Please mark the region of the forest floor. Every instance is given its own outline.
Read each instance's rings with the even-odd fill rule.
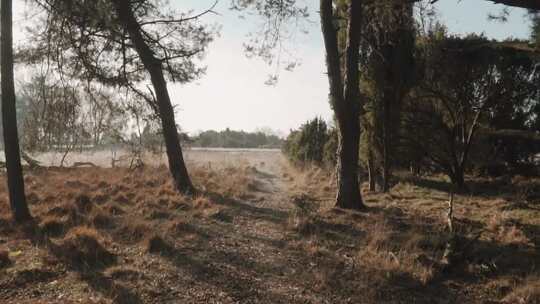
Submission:
[[[190,165],[190,171],[201,194],[193,198],[180,195],[174,191],[166,168],[123,169],[91,168],[66,169],[58,168],[27,170],[25,174],[27,194],[34,221],[21,227],[10,220],[4,176],[0,182],[0,303],[540,303],[540,181],[521,177],[469,180],[470,193],[456,195],[455,206],[458,256],[449,269],[440,263],[449,236],[446,227],[448,186],[441,177],[414,178],[403,175],[388,194],[370,193],[364,190],[364,200],[369,207],[366,212],[354,212],[331,208],[335,191],[331,174],[319,169],[298,170],[289,166],[279,152],[266,151],[251,158],[249,152],[232,157],[224,164],[201,161]]]

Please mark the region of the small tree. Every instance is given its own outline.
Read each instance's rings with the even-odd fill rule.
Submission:
[[[95,80],[107,85],[127,89],[144,98],[160,118],[169,164],[169,169],[177,189],[191,194],[194,190],[183,159],[173,107],[167,88],[167,79],[178,82],[189,82],[203,73],[204,69],[198,68],[193,60],[201,57],[212,39],[212,33],[204,26],[197,23],[197,19],[202,15],[188,16],[169,11],[163,9],[164,0],[129,0],[69,1],[52,0],[48,1],[35,0],[46,12],[45,24],[36,29],[35,46],[25,53],[27,61],[38,61],[47,56],[51,62],[56,62],[58,70],[72,77],[90,81]],[[140,83],[149,76],[152,86],[149,93],[144,92]]]
[[[22,139],[24,149],[31,151],[41,151],[56,150],[63,153],[59,166],[63,166],[67,155],[77,147],[83,145],[89,139],[90,135],[86,129],[86,116],[83,110],[84,98],[79,89],[72,85],[60,81],[52,83],[44,76],[33,77],[31,82],[24,85],[21,93],[26,103],[26,110],[23,125],[24,132]]]
[[[512,48],[506,48],[495,45],[483,37],[469,36],[465,38],[448,37],[440,30],[434,32],[425,40],[421,50],[424,76],[421,85],[415,89],[414,95],[408,100],[403,133],[406,143],[422,150],[425,157],[450,177],[452,183],[461,188],[465,187],[464,175],[477,131],[494,112],[498,106],[508,103],[517,106],[521,101],[533,98],[538,94],[538,88],[540,71],[535,67],[536,63],[528,53]]]
[[[362,85],[363,92],[367,98],[365,104],[367,105],[364,126],[364,131],[368,133],[363,142],[368,145],[363,149],[368,150],[366,155],[370,180],[370,188],[373,189],[376,174],[380,176],[379,188],[384,192],[388,191],[393,165],[396,161],[395,153],[397,146],[400,124],[402,101],[412,86],[414,78],[414,62],[413,58],[414,46],[414,27],[413,8],[411,3],[397,3],[393,1],[380,1],[364,7],[364,30],[362,52],[362,66],[364,71]]]

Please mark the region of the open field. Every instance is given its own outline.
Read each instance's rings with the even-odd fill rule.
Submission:
[[[456,195],[455,212],[459,256],[450,269],[440,263],[449,236],[446,230],[447,185],[437,176],[421,179],[403,176],[388,194],[363,193],[370,210],[364,214],[331,208],[335,189],[331,174],[316,168],[300,171],[289,166],[278,151],[189,151],[186,156],[193,179],[200,192],[196,197],[185,197],[174,192],[165,167],[147,167],[135,170],[124,168],[62,168],[26,170],[25,178],[30,207],[35,221],[21,228],[11,223],[4,176],[0,184],[0,303],[540,303],[540,180],[528,180],[520,177],[470,181],[472,194]]]
[[[184,148],[183,154],[185,160],[188,165],[209,166],[218,166],[218,167],[238,165],[240,163],[244,164],[257,165],[268,160],[268,155],[274,155],[280,151],[277,149],[231,149],[209,148]],[[119,166],[129,167],[132,156],[126,149],[110,149],[109,150],[83,151],[84,152],[73,151],[67,154],[64,165],[68,167],[75,162],[90,162],[100,167],[111,167],[112,159],[117,159],[116,165]],[[45,166],[59,166],[63,156],[62,152],[47,152],[31,156]],[[165,153],[157,154],[148,152],[143,155],[143,159],[146,164],[153,166],[167,165],[167,158]],[[270,160],[274,160],[271,156]]]

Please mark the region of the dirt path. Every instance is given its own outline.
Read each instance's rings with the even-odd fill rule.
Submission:
[[[208,277],[208,283],[213,286],[206,290],[210,293],[205,301],[219,303],[312,303],[315,297],[303,286],[298,284],[297,276],[302,275],[309,263],[297,248],[291,248],[289,243],[288,228],[290,217],[294,207],[290,201],[287,182],[283,179],[282,158],[277,156],[272,163],[259,163],[252,172],[255,182],[254,198],[232,203],[217,216],[219,223],[210,223],[204,228],[211,237],[203,259],[206,266],[201,269]],[[320,304],[324,301],[314,301]]]
[[[119,303],[336,303],[321,300],[307,286],[311,285],[308,278],[313,277],[314,266],[303,250],[295,245],[288,225],[294,208],[290,201],[287,182],[283,177],[284,160],[278,151],[262,159],[248,158],[249,176],[252,182],[249,198],[238,200],[212,201],[213,206],[216,202],[219,208],[203,216],[188,217],[180,210],[167,220],[156,222],[156,230],[167,231],[173,217],[182,223],[179,233],[164,236],[171,245],[160,254],[148,254],[137,244],[129,245],[118,253],[129,266],[120,264],[104,272],[104,278],[112,280],[121,292],[115,292],[93,283],[92,289]]]

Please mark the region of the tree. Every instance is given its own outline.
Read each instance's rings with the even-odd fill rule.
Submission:
[[[83,94],[76,86],[61,82],[57,82],[51,83],[46,76],[38,76],[32,78],[31,82],[24,85],[21,94],[25,102],[25,116],[23,122],[22,147],[28,151],[43,151],[51,149],[61,151],[63,154],[59,165],[63,167],[66,156],[78,146],[82,146],[90,137],[87,130],[86,121],[86,116],[83,110]]]
[[[412,3],[396,3],[392,1],[381,1],[364,6],[364,28],[361,53],[363,74],[361,87],[365,96],[370,95],[366,100],[367,105],[364,123],[364,130],[369,133],[363,137],[367,151],[366,155],[370,180],[370,190],[374,188],[374,177],[378,172],[380,184],[379,188],[384,192],[388,191],[393,164],[396,160],[394,156],[398,140],[398,132],[400,124],[400,116],[402,101],[414,82],[414,62],[413,58],[414,44],[414,24]]]
[[[365,209],[360,192],[358,172],[360,129],[360,112],[363,106],[358,84],[360,79],[359,64],[360,41],[362,26],[362,10],[365,2],[360,0],[346,1],[320,0],[320,14],[321,26],[326,54],[326,63],[330,88],[330,104],[334,112],[338,131],[337,174],[338,189],[336,197],[336,206],[351,209]],[[307,17],[307,7],[300,7],[296,1],[292,0],[283,1],[263,0],[233,0],[233,7],[243,9],[253,7],[266,21],[258,43],[259,47],[253,47],[264,59],[273,58],[270,50],[281,47],[282,32],[287,20],[293,20],[292,24],[298,24],[298,18]],[[346,30],[342,31],[338,28],[342,20],[346,20]]]
[[[101,85],[94,85],[88,84],[84,90],[84,96],[86,101],[83,107],[83,111],[87,112],[87,118],[86,127],[90,136],[90,142],[94,147],[98,147],[104,144],[107,137],[123,132],[126,126],[125,122],[129,120],[125,106],[125,101],[134,99],[132,95],[128,95],[122,98],[113,90]]]
[[[330,138],[326,123],[320,118],[316,118],[307,122],[300,127],[299,130],[291,131],[283,147],[283,151],[292,162],[299,165],[312,164],[322,166],[329,157],[325,155],[326,151],[326,146]],[[329,153],[335,154],[335,150]]]
[[[264,133],[262,131],[248,132],[231,130],[227,128],[227,129],[219,132],[212,130],[201,132],[198,135],[194,137],[192,145],[202,147],[234,148],[280,148],[283,143],[282,139],[268,131]]]
[[[326,53],[326,61],[330,90],[330,103],[336,118],[338,133],[337,174],[338,187],[336,201],[336,206],[351,209],[365,209],[360,192],[358,173],[360,130],[360,110],[362,106],[361,102],[359,86],[360,75],[359,70],[359,57],[363,1],[352,0],[348,5],[348,22],[345,47],[345,59],[342,66],[338,41],[338,30],[335,25],[336,16],[332,0],[320,0],[321,25]]]
[[[139,21],[137,20],[133,11],[132,5],[129,1],[113,0],[115,11],[118,19],[120,23],[127,32],[145,68],[149,72],[154,91],[158,112],[162,122],[162,129],[165,140],[166,151],[169,163],[169,169],[174,179],[176,188],[181,192],[192,193],[195,191],[188,174],[183,157],[177,130],[174,113],[162,67],[163,60],[156,57],[155,53],[150,47],[147,39],[143,36],[144,32]]]
[[[166,77],[172,81],[181,82],[188,82],[200,76],[205,70],[196,66],[194,60],[201,57],[212,39],[212,33],[204,26],[198,24],[197,19],[202,15],[190,16],[163,9],[164,2],[160,0],[141,0],[119,1],[112,0],[82,1],[35,0],[46,13],[45,23],[33,31],[35,37],[33,46],[20,54],[28,62],[40,62],[45,57],[48,61],[56,63],[56,69],[64,75],[88,81],[96,80],[106,85],[128,90],[144,99],[147,103],[160,118],[169,162],[169,168],[176,188],[181,192],[192,193],[194,189],[188,174],[183,158],[172,104],[168,93]],[[142,82],[149,75],[153,88],[147,87],[149,93],[145,93],[142,88]]]
[[[12,21],[12,0],[1,0],[0,15],[1,13],[1,81],[2,115],[5,154],[10,205],[15,220],[19,222],[25,221],[31,219],[25,196],[23,173],[20,158],[20,152],[17,125],[16,108],[16,100],[14,83],[13,62]]]
[[[495,46],[487,39],[473,35],[463,38],[446,36],[445,31],[439,29],[432,32],[429,37],[423,37],[420,46],[423,78],[421,83],[415,90],[407,104],[407,113],[404,118],[404,129],[403,135],[407,144],[421,150],[431,163],[447,174],[455,185],[460,188],[465,188],[464,174],[467,168],[469,157],[479,128],[486,125],[486,119],[496,117],[497,111],[507,104],[512,108],[522,106],[524,101],[537,97],[540,71],[536,68],[536,62],[528,52],[518,50],[512,47],[507,48]]]

